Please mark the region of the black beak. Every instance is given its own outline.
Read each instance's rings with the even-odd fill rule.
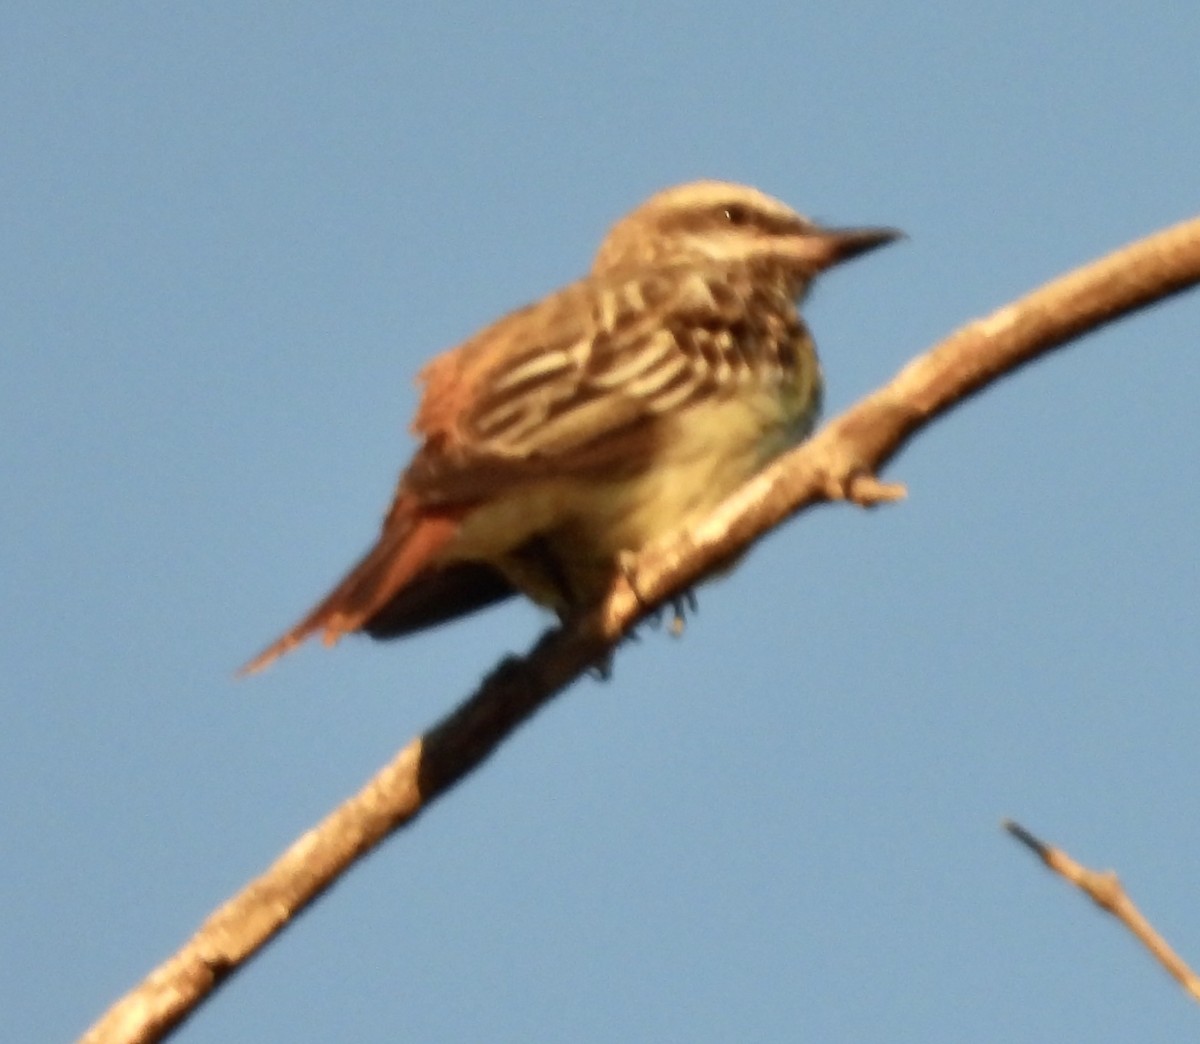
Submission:
[[[904,232],[890,228],[845,228],[841,229],[817,229],[812,236],[814,249],[813,255],[821,270],[856,257],[904,237]]]

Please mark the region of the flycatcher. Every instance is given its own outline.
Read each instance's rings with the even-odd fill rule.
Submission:
[[[400,481],[377,543],[310,613],[242,669],[255,672],[318,632],[327,644],[360,629],[379,639],[402,636],[522,593],[566,618],[603,598],[627,554],[712,509],[771,460],[811,432],[821,407],[822,381],[813,341],[797,308],[815,277],[825,269],[898,238],[890,228],[822,229],[771,197],[746,186],[706,181],[665,189],[616,223],[602,242],[588,276],[512,313],[425,365],[419,376],[425,391],[411,429],[422,442]]]

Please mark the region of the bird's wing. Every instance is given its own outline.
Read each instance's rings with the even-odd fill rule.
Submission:
[[[402,488],[426,503],[470,502],[541,476],[641,470],[653,459],[654,441],[664,431],[658,421],[707,397],[725,397],[753,385],[783,384],[801,364],[801,346],[807,335],[785,286],[753,279],[750,272],[728,266],[693,265],[588,278],[509,316],[428,365],[421,375],[426,390],[413,429],[425,439],[402,481]]]

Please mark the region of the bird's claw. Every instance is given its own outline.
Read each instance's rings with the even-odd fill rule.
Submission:
[[[669,627],[671,635],[677,638],[682,636],[685,628],[687,612],[694,615],[698,612],[698,602],[694,589],[690,589],[672,598],[669,604],[673,614]]]

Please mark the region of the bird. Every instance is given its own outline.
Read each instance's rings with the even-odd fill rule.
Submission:
[[[817,274],[902,236],[891,227],[824,228],[758,189],[722,181],[696,181],[661,190],[616,222],[604,237],[586,276],[511,313],[426,364],[417,377],[424,390],[411,428],[420,444],[401,476],[376,543],[312,610],[241,669],[242,674],[259,671],[312,635],[332,644],[351,631],[389,640],[437,625],[521,593],[567,620],[601,600],[629,557],[666,532],[703,516],[777,456],[810,434],[821,410],[823,383],[814,341],[798,309]]]

